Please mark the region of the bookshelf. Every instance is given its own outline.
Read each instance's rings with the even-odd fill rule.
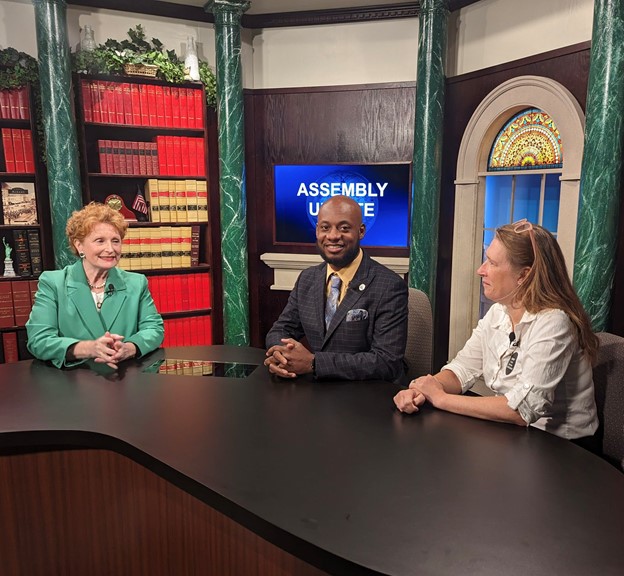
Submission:
[[[217,173],[216,120],[206,107],[203,85],[199,83],[171,84],[156,79],[83,75],[74,78],[77,117],[80,136],[81,168],[84,202],[99,201],[120,209],[129,222],[120,268],[146,274],[157,307],[165,322],[165,346],[213,344],[220,335],[220,319],[214,311],[219,309],[212,297],[215,293],[218,271],[214,264],[214,246],[219,247],[217,222],[218,206],[212,199],[216,194],[210,188],[218,183]]]
[[[26,348],[26,333],[24,327],[29,315],[37,285],[37,279],[43,270],[52,267],[51,244],[48,237],[51,227],[47,182],[38,143],[34,97],[30,85],[19,88],[0,90],[0,175],[1,190],[0,211],[0,250],[1,256],[0,275],[0,363],[11,362],[32,358]],[[14,276],[4,276],[5,242],[9,246]]]

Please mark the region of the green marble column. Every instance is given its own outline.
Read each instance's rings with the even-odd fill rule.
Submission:
[[[61,268],[76,259],[68,249],[65,233],[66,222],[73,211],[82,207],[82,199],[78,158],[78,149],[72,103],[73,96],[71,78],[70,55],[67,33],[65,0],[33,0],[35,11],[38,54],[41,94],[47,157],[48,184],[50,200],[54,254],[56,267]]]
[[[413,170],[413,186],[411,226],[409,285],[425,292],[433,305],[435,294],[437,261],[442,142],[445,79],[444,64],[447,40],[448,0],[421,0],[416,98]]]
[[[581,179],[581,194],[574,269],[574,283],[581,300],[592,320],[594,331],[607,330],[614,277],[618,229],[618,219],[622,181],[622,161],[624,138],[623,120],[624,100],[624,3],[620,0],[595,0],[586,118],[586,127]]]
[[[215,18],[216,65],[218,110],[218,130],[220,177],[220,209],[222,249],[224,307],[223,314],[224,344],[249,346],[249,296],[244,152],[244,121],[242,84],[240,23],[243,12],[247,10],[250,4],[247,0],[210,0],[204,7],[206,11],[211,11]]]

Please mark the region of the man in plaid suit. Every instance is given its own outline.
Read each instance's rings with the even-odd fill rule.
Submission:
[[[353,380],[376,379],[395,381],[404,375],[404,354],[406,345],[408,288],[406,282],[397,274],[370,258],[359,246],[365,232],[361,209],[357,202],[347,196],[333,196],[320,207],[316,229],[317,246],[325,263],[304,270],[299,277],[284,310],[266,337],[267,355],[265,363],[271,373],[286,378],[293,378],[305,374],[312,374],[318,379],[348,379]],[[338,284],[339,295],[330,286]],[[305,335],[307,347],[300,341]],[[331,281],[335,274],[341,280]]]

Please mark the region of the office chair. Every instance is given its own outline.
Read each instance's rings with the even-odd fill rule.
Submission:
[[[624,338],[610,333],[602,332],[597,334],[600,342],[598,358],[593,370],[593,375],[598,415],[600,423],[596,436],[598,438],[601,456],[624,472]]]
[[[433,323],[431,306],[427,294],[415,288],[409,288],[408,303],[408,332],[405,353],[405,359],[407,366],[407,381],[417,377],[430,373],[432,368],[433,340]]]

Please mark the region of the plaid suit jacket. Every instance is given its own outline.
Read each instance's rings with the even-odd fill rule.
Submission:
[[[407,314],[408,286],[402,278],[364,253],[363,259],[338,308],[326,332],[324,322],[326,275],[326,262],[302,271],[281,315],[267,335],[266,342],[267,348],[280,343],[281,338],[292,338],[298,341],[305,335],[311,350],[315,355],[316,378],[348,379],[352,380],[375,379],[395,381],[405,373],[404,358],[407,334]]]

